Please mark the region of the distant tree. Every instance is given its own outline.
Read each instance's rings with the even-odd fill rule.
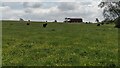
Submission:
[[[97,26],[100,26],[99,20],[100,19],[96,18],[96,22],[98,23]]]
[[[115,27],[120,28],[120,17],[118,17],[117,19],[116,17],[115,23]]]
[[[104,8],[103,13],[103,15],[106,20],[117,20],[115,22],[115,26],[118,26],[116,27],[120,26],[120,22],[116,19],[120,19],[120,1],[116,2],[111,2],[103,1],[105,2],[101,2],[98,6],[102,8]]]
[[[19,19],[20,23],[23,23],[25,21],[21,18]]]
[[[99,23],[99,19],[97,18],[96,17],[96,22]]]
[[[57,20],[53,21],[56,22],[57,22]]]

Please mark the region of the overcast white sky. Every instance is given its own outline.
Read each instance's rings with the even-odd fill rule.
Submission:
[[[67,17],[75,17],[79,18],[78,17],[82,18],[84,22],[88,21],[95,22],[95,18],[99,18],[100,21],[104,20],[103,19],[102,13],[102,9],[98,7],[98,4],[102,1],[100,0],[28,0],[30,1],[26,0],[12,0],[6,1],[8,0],[2,0],[2,5],[0,7],[0,11],[1,9],[0,14],[2,11],[2,19],[17,20],[19,20],[19,18],[22,18],[26,20],[31,19],[29,20],[40,21],[52,21],[56,20],[60,21],[64,21],[64,18]]]

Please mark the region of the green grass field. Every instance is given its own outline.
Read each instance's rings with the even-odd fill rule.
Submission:
[[[14,21],[3,21],[2,24],[2,41],[3,39],[2,46],[2,56],[3,56],[2,60],[3,66],[113,66],[118,65],[118,29],[114,28],[114,25],[110,24],[106,24],[102,26],[99,27],[94,24],[71,24],[63,23],[65,24],[59,23],[48,23],[48,26],[45,28],[41,27],[43,23],[37,23],[33,22],[29,25],[26,25],[26,23],[18,23]]]

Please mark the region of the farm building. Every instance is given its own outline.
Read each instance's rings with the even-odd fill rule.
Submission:
[[[82,18],[65,18],[65,21],[63,22],[75,23],[79,23],[83,22]]]

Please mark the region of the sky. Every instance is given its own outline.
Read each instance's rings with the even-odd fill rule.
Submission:
[[[3,10],[1,11],[0,12],[1,14],[2,12],[2,19],[5,20],[19,20],[19,18],[23,18],[24,20],[41,21],[48,21],[52,22],[52,21],[56,20],[60,22],[63,22],[66,17],[77,18],[82,18],[84,22],[95,22],[96,17],[97,18],[101,21],[104,19],[102,13],[103,11],[104,10],[99,7],[98,8],[98,4],[102,1],[100,0],[28,0],[30,1],[26,0],[2,0],[2,5],[0,5],[0,10]]]

